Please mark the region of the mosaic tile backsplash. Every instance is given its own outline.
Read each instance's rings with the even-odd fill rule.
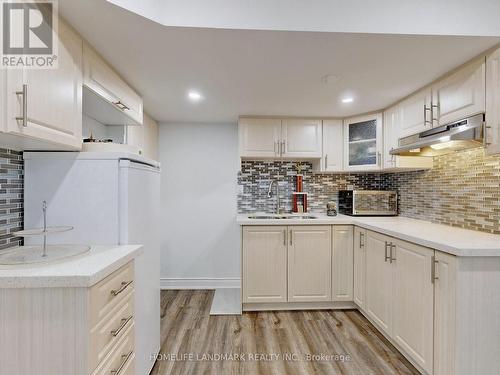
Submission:
[[[308,193],[309,212],[326,212],[326,204],[329,200],[338,202],[338,191],[346,189],[364,189],[397,190],[399,194],[399,207],[400,215],[470,229],[500,234],[500,156],[486,156],[483,147],[436,157],[434,161],[434,169],[426,171],[387,173],[325,174],[312,172],[312,164],[303,162],[304,191]],[[294,190],[295,162],[289,161],[282,162],[272,161],[242,161],[238,179],[240,190],[238,197],[238,213],[265,212],[274,212],[276,205],[275,186],[271,199],[267,195],[270,181],[276,178],[279,182],[281,205],[287,211],[291,211],[291,194]]]
[[[10,150],[0,149],[0,250],[10,247],[22,244],[22,239],[13,235],[12,233],[22,229],[23,225],[23,177],[24,171],[22,153]]]

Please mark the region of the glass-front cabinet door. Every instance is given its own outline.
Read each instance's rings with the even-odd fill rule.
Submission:
[[[344,127],[345,145],[344,149],[345,155],[345,170],[357,171],[376,170],[380,170],[382,165],[382,114],[375,114],[373,115],[344,119]]]

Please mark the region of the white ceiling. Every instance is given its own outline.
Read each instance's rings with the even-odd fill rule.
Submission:
[[[60,0],[59,5],[60,12],[118,71],[144,98],[145,110],[160,122],[233,122],[240,115],[345,116],[381,109],[428,83],[444,73],[500,42],[500,38],[484,37],[424,36],[241,30],[168,27],[139,16],[102,0]],[[195,104],[188,101],[185,96],[190,89],[199,90],[206,99]],[[326,85],[321,79],[325,74],[335,74],[339,79]],[[355,97],[355,101],[347,106],[339,101],[346,93]]]
[[[204,27],[209,28],[335,32],[382,33],[489,36],[500,36],[500,1],[494,0],[319,0],[310,1],[296,0],[172,0],[165,1],[152,0],[107,0],[110,2],[167,26]]]

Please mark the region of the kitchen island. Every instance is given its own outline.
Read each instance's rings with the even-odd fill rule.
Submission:
[[[27,374],[50,375],[71,375],[108,374],[122,367],[122,373],[132,373],[135,359],[134,341],[135,333],[135,309],[134,298],[135,292],[134,259],[144,251],[142,245],[123,246],[93,246],[88,253],[55,262],[12,266],[0,266],[0,374],[18,375]]]

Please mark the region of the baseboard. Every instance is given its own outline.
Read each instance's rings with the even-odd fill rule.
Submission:
[[[272,303],[243,303],[243,311],[269,311],[292,310],[330,310],[353,309],[357,309],[356,303],[352,302],[346,302],[342,301],[340,302],[294,302]]]
[[[160,289],[206,289],[229,288],[241,288],[241,278],[160,278]]]

